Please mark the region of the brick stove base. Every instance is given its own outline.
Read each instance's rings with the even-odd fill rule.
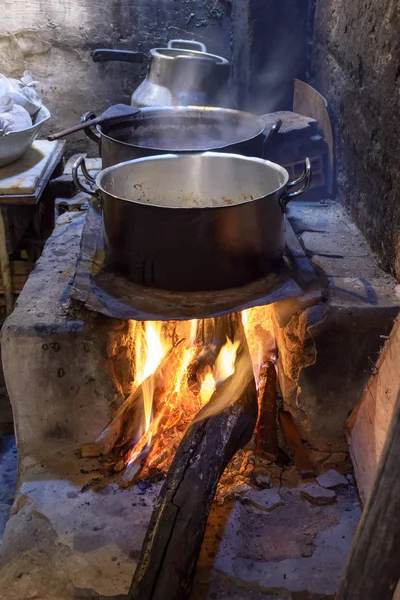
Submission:
[[[74,272],[85,213],[62,214],[42,256],[19,299],[17,308],[2,329],[2,351],[6,381],[13,408],[19,456],[19,489],[4,537],[0,589],[6,591],[7,600],[29,597],[24,590],[37,590],[38,596],[48,600],[70,598],[114,598],[127,591],[158,487],[141,494],[139,489],[123,492],[111,485],[101,492],[81,489],[96,476],[97,462],[78,458],[80,445],[93,441],[112,416],[117,391],[105,368],[109,332],[121,332],[124,323],[94,313],[70,311],[68,292]],[[297,248],[293,259],[302,265],[301,276],[315,278],[315,269],[325,269],[326,300],[311,307],[306,296],[301,302],[285,301],[275,305],[275,328],[280,348],[280,376],[285,405],[293,414],[308,445],[313,462],[323,470],[346,460],[344,425],[346,417],[357,402],[384,336],[388,334],[398,309],[394,280],[382,273],[358,231],[337,205],[295,205],[288,212],[296,233],[288,232]],[[246,504],[234,504],[232,527],[227,525],[221,560],[215,564],[231,586],[258,585],[263,593],[281,586],[283,599],[308,588],[316,597],[333,594],[350,541],[340,542],[342,528],[352,533],[359,514],[354,491],[340,492],[335,510],[327,507],[316,525],[313,514],[308,515],[313,554],[308,556],[306,539],[289,536],[290,527],[281,535],[294,543],[282,558],[273,558],[269,567],[257,538],[269,532],[248,532]],[[259,551],[248,554],[250,562],[238,560],[240,549],[234,548],[224,564],[225,543],[230,545],[239,521],[245,548],[255,545]],[[280,491],[284,504],[277,511],[305,509],[299,491],[288,492],[284,486]],[[319,541],[330,557],[341,554],[334,567],[327,562],[317,562]],[[214,512],[208,531],[228,518],[224,506]],[[295,574],[309,568],[309,583]],[[331,527],[338,527],[336,541],[332,547]],[[211,540],[205,537],[203,557]],[[255,598],[249,590],[244,597]],[[214,558],[214,548],[207,559]]]

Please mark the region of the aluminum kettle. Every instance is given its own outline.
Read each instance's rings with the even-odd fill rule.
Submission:
[[[141,52],[107,49],[97,49],[92,52],[93,62],[103,62],[114,60],[141,63],[148,61],[147,73],[145,79],[133,93],[131,99],[131,106],[140,107],[189,105],[194,106],[211,106],[226,105],[227,94],[223,94],[228,80],[230,65],[228,60],[222,57],[208,53],[204,44],[193,40],[170,40],[166,48],[157,48],[150,50],[149,55]]]

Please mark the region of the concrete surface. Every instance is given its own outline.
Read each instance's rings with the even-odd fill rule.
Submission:
[[[99,479],[100,463],[95,459],[81,459],[75,446],[52,443],[48,447],[49,454],[39,462],[30,456],[22,460],[20,485],[5,532],[0,561],[0,600],[25,600],[36,597],[42,600],[68,600],[90,598],[109,600],[125,598],[140,552],[141,546],[160,484],[143,489],[122,490],[115,484],[97,487],[86,485]],[[325,599],[333,598],[360,514],[356,491],[351,483],[347,488],[334,491],[336,503],[329,506],[314,505],[302,498],[302,487],[281,487],[260,491],[247,486],[237,499],[213,504],[199,561],[191,600],[205,600],[225,597],[252,600],[260,593],[267,597],[270,593],[276,600]],[[265,511],[266,493],[274,500]],[[327,491],[315,484],[322,494]]]
[[[400,211],[398,197],[400,174],[398,167],[398,136],[400,108],[399,84],[400,62],[400,15],[397,2],[385,0],[379,3],[361,0],[312,0],[315,11],[313,44],[311,48],[311,83],[327,98],[335,133],[338,190],[341,203],[350,208],[354,218],[373,247],[382,257],[385,268],[400,278]]]
[[[279,374],[285,402],[300,430],[302,439],[307,441],[311,449],[341,454],[347,452],[345,433],[345,420],[360,398],[380,350],[392,328],[393,322],[399,311],[399,300],[396,294],[396,281],[382,269],[376,256],[369,248],[365,239],[340,204],[331,202],[310,204],[298,202],[289,204],[288,218],[304,252],[325,284],[326,294],[325,302],[297,313],[293,308],[293,316],[289,320],[287,304],[276,308],[276,332],[279,347],[287,349],[279,358],[280,367]]]
[[[53,440],[83,443],[93,441],[110,419],[119,397],[110,375],[106,372],[105,363],[110,330],[121,328],[121,323],[86,311],[83,318],[68,305],[68,293],[79,249],[80,238],[84,217],[81,213],[67,213],[57,220],[56,228],[35,268],[19,297],[12,315],[5,322],[1,331],[2,357],[5,379],[15,419],[15,430],[21,461],[28,455],[37,455],[46,450],[48,442]]]
[[[357,496],[354,488],[337,492],[337,503],[329,506],[314,506],[301,498],[301,487],[289,489],[281,487],[279,493],[282,503],[269,513],[239,501],[220,507],[214,506],[210,517],[197,571],[197,583],[190,600],[204,600],[208,598],[240,598],[251,600],[259,597],[257,593],[280,599],[312,600],[333,598],[360,515]]]

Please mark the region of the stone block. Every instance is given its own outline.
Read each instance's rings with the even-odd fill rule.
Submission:
[[[331,251],[331,257],[318,256],[320,271],[320,281],[326,281],[325,295],[317,305],[300,306],[294,302],[285,301],[274,305],[275,332],[280,350],[279,359],[279,375],[285,406],[290,410],[304,440],[315,450],[332,453],[343,453],[347,451],[345,436],[345,421],[360,397],[380,349],[392,327],[393,321],[399,310],[399,301],[395,292],[395,280],[380,269],[375,255],[369,250],[363,237],[341,206],[331,203],[312,206],[299,203],[289,206],[288,219],[293,228],[295,241],[300,236],[302,241],[298,253],[313,240],[321,239],[312,248],[322,253]],[[329,271],[324,273],[324,265],[327,260],[340,262],[334,276],[329,276]],[[363,256],[354,256],[361,247]],[[342,258],[332,258],[337,251]]]
[[[327,489],[315,483],[311,483],[300,487],[300,493],[302,498],[314,504],[319,506],[331,504],[335,502],[337,497],[335,492],[333,490]]]
[[[5,379],[15,419],[20,458],[45,451],[48,442],[52,440],[63,440],[68,443],[80,445],[93,441],[110,420],[117,397],[117,390],[105,366],[110,329],[121,327],[119,323],[88,311],[80,313],[78,308],[68,304],[68,293],[78,254],[82,228],[85,216],[78,213],[68,213],[59,218],[53,234],[49,239],[43,253],[20,295],[13,313],[5,322],[2,329],[2,356]]]
[[[265,489],[261,491],[255,490],[251,490],[246,493],[245,498],[256,508],[263,511],[269,512],[279,506],[283,504],[282,498],[280,497],[279,492],[274,488],[269,489]]]
[[[307,252],[311,255],[318,255],[336,257],[360,257],[364,258],[371,255],[370,250],[365,240],[354,240],[354,238],[343,234],[339,237],[330,235],[330,232],[325,233],[317,232],[304,232],[301,237]]]
[[[316,478],[317,483],[322,487],[329,489],[336,489],[342,487],[347,487],[349,483],[347,479],[342,475],[336,471],[332,469],[321,475]]]

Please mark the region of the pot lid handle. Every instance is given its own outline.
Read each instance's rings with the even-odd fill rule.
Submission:
[[[173,48],[191,50],[203,52],[207,52],[205,44],[192,40],[173,39],[169,41],[167,46],[169,50]]]

